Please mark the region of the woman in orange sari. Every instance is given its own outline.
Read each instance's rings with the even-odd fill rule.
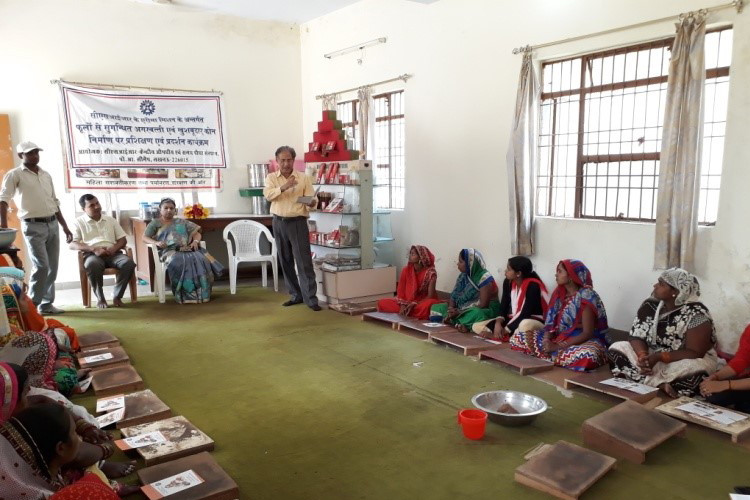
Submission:
[[[419,245],[413,245],[410,250],[408,264],[402,269],[397,289],[397,295],[395,299],[382,299],[377,302],[378,311],[383,312],[398,313],[405,316],[410,316],[422,320],[428,319],[431,305],[443,302],[437,299],[436,286],[437,275],[434,265],[435,261],[434,256],[427,247]]]

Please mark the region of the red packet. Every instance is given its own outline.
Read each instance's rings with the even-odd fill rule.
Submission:
[[[335,183],[337,179],[337,175],[339,167],[339,163],[331,163],[329,170],[328,170],[326,183],[329,184],[333,184]]]
[[[316,182],[317,184],[321,184],[325,178],[326,170],[326,165],[325,163],[321,163],[318,170],[317,175]]]
[[[321,150],[321,143],[319,142],[313,142],[310,148],[310,152],[320,152]]]

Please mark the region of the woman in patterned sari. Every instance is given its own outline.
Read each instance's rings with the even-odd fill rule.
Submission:
[[[702,378],[718,369],[718,358],[714,348],[716,341],[714,325],[708,309],[699,301],[700,287],[696,277],[683,269],[673,268],[663,272],[654,286],[652,296],[644,301],[640,307],[630,332],[630,340],[612,343],[608,355],[613,375],[659,388],[672,397],[697,395]]]
[[[442,302],[437,298],[436,287],[437,274],[434,265],[434,256],[426,246],[415,245],[410,248],[408,264],[403,269],[399,278],[396,298],[380,299],[377,305],[378,311],[384,312],[397,313],[423,320],[428,319],[431,306]]]
[[[195,223],[175,217],[176,204],[171,198],[164,198],[160,204],[160,218],[151,221],[145,230],[143,240],[147,243],[155,244],[159,250],[159,257],[166,267],[175,300],[179,303],[201,303],[210,301],[214,275],[223,273],[223,266],[200,246],[201,236],[201,228]]]
[[[38,311],[25,291],[26,287],[24,281],[25,274],[23,270],[7,265],[9,263],[5,256],[0,255],[0,287],[10,329],[8,333],[0,332],[0,348],[18,336],[23,335],[26,331],[42,332],[53,330],[56,336],[60,338],[60,342],[68,346],[73,350],[77,350],[79,346],[77,335],[74,329],[54,319],[42,316]]]
[[[457,266],[460,273],[450,297],[450,302],[433,305],[430,311],[430,317],[440,318],[443,322],[453,325],[461,332],[468,332],[474,323],[497,317],[500,312],[500,305],[498,297],[498,288],[494,279],[487,269],[483,258],[480,252],[472,248],[460,250]]]
[[[0,425],[9,420],[12,415],[26,406],[26,374],[24,370],[18,366],[10,363],[0,362]]]
[[[66,409],[56,404],[42,404],[29,407],[17,413],[0,427],[0,491],[4,498],[15,499],[41,500],[49,498],[53,493],[66,485],[61,472],[61,468],[75,459],[80,443],[72,417]]]
[[[608,327],[605,308],[598,294],[594,291],[590,271],[582,262],[577,260],[563,260],[557,265],[556,278],[557,286],[550,299],[550,305],[543,328],[539,330],[517,331],[510,339],[511,348],[539,358],[553,362],[555,365],[577,371],[585,371],[592,370],[606,363],[606,346],[603,335]]]

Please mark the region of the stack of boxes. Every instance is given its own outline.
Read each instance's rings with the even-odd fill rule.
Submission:
[[[305,163],[314,163],[336,161],[344,161],[355,160],[359,158],[359,152],[351,149],[351,146],[347,140],[345,132],[342,128],[342,122],[336,119],[336,112],[332,110],[325,110],[323,113],[323,120],[318,123],[318,130],[313,133],[313,142],[309,143],[309,147],[304,156]]]

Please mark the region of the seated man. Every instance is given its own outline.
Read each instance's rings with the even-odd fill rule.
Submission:
[[[71,249],[85,252],[84,265],[93,289],[97,297],[97,308],[108,308],[103,291],[103,275],[105,268],[110,267],[118,270],[113,297],[113,305],[120,308],[123,304],[121,299],[127,287],[135,268],[135,263],[128,256],[121,252],[126,245],[126,234],[117,221],[112,217],[102,213],[101,206],[97,198],[91,194],[84,194],[78,201],[86,213],[75,220],[75,232],[73,241],[70,245]]]

